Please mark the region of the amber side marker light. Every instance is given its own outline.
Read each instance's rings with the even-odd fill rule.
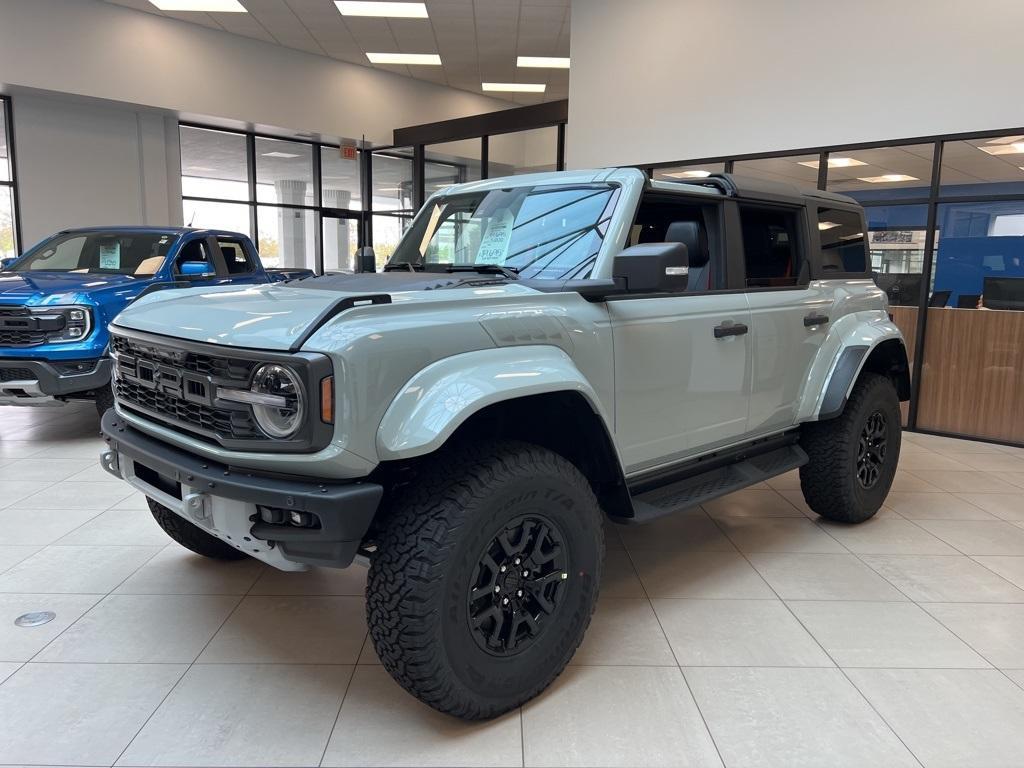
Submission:
[[[330,424],[334,424],[333,376],[329,376],[322,379],[320,383],[320,400],[321,420],[325,423]]]

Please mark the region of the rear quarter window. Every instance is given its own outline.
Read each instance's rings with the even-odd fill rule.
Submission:
[[[821,277],[848,275],[865,275],[867,271],[867,249],[863,216],[860,211],[834,208],[819,208],[817,220],[821,249]]]

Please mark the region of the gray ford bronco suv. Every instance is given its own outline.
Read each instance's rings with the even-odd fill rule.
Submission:
[[[686,183],[657,183],[635,168],[517,176],[453,186],[432,196],[413,221],[382,274],[329,275],[270,285],[191,289],[147,295],[122,312],[110,326],[116,406],[103,416],[104,468],[145,492],[157,522],[180,544],[212,559],[255,558],[287,571],[368,561],[367,616],[374,647],[387,670],[412,694],[441,711],[469,719],[493,717],[545,690],[571,658],[589,623],[601,581],[605,522],[643,524],[798,467],[805,501],[814,512],[830,520],[859,523],[879,510],[894,476],[900,448],[900,401],[909,398],[908,356],[883,294],[870,279],[863,210],[847,197],[723,175]]]

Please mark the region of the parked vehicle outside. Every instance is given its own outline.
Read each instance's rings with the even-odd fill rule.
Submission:
[[[542,692],[570,661],[590,621],[601,582],[605,524],[643,524],[797,468],[806,504],[821,517],[852,524],[868,519],[881,507],[895,475],[901,442],[900,403],[910,397],[905,345],[869,272],[863,211],[850,197],[723,175],[686,183],[654,182],[634,168],[516,176],[453,186],[429,198],[381,274],[330,275],[283,285],[153,293],[126,309],[110,325],[116,406],[103,417],[104,468],[145,492],[158,523],[181,545],[214,559],[256,558],[284,571],[369,562],[366,596],[370,635],[384,668],[409,692],[441,711],[469,719],[495,717]]]
[[[33,247],[20,257],[6,261],[0,274],[0,405],[51,405],[74,399],[94,399],[101,413],[111,406],[108,323],[125,307],[147,291],[194,286],[253,285],[314,274],[308,269],[265,270],[249,237],[236,232],[181,228],[137,227],[102,227],[61,231]]]

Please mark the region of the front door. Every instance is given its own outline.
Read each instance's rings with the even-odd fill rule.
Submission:
[[[361,243],[360,232],[361,217],[359,213],[340,210],[324,211],[322,218],[322,272],[354,272],[359,270],[356,255]]]

